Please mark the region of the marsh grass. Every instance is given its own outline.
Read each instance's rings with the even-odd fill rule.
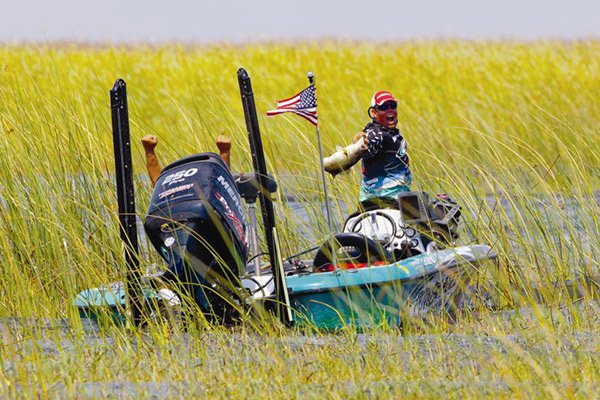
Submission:
[[[567,288],[598,274],[600,219],[598,192],[600,181],[600,43],[591,40],[578,42],[409,42],[378,45],[367,43],[287,43],[244,46],[162,47],[0,46],[0,292],[0,317],[9,318],[2,326],[0,397],[83,397],[88,396],[143,397],[266,397],[408,397],[421,398],[495,396],[503,398],[544,397],[597,397],[598,303],[576,301]],[[232,330],[209,324],[198,316],[183,333],[157,321],[140,332],[107,323],[88,332],[71,304],[78,291],[123,279],[126,270],[117,225],[108,91],[118,76],[127,80],[138,212],[143,217],[152,188],[145,174],[141,136],[151,133],[159,136],[159,160],[164,164],[195,152],[215,150],[214,139],[223,132],[233,138],[233,171],[250,171],[251,164],[235,71],[244,65],[252,78],[269,169],[278,180],[277,209],[284,255],[318,244],[329,231],[318,200],[322,198],[315,129],[295,116],[264,117],[275,102],[304,88],[308,69],[316,73],[321,131],[326,154],[347,143],[366,124],[366,108],[373,92],[386,88],[398,96],[400,127],[408,141],[416,190],[448,193],[463,206],[462,241],[491,244],[503,263],[504,273],[496,279],[511,310],[496,314],[484,309],[463,314],[457,321],[442,315],[406,320],[402,337],[394,326],[359,335],[350,328],[332,336],[322,332],[288,330],[266,322],[250,322]],[[356,169],[328,181],[337,226],[356,202],[360,172]],[[162,261],[143,239],[141,270]],[[307,211],[307,218],[298,217],[282,193],[297,199]],[[588,297],[598,297],[593,285],[584,287]]]

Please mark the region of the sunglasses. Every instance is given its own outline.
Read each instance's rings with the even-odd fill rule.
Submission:
[[[393,101],[388,101],[383,104],[376,107],[377,110],[381,111],[392,110],[397,109],[397,102]]]

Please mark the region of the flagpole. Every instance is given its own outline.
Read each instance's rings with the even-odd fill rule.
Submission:
[[[320,165],[324,192],[327,223],[331,234],[334,232],[331,216],[331,211],[328,194],[325,172],[323,157],[322,143],[321,138],[318,119],[317,121],[316,128],[317,137],[318,141],[319,155]],[[315,78],[313,73],[314,72],[310,71],[307,73],[307,77],[311,85],[315,85]],[[316,90],[315,92],[315,99],[316,97]]]

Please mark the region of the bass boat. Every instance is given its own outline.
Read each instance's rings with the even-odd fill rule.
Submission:
[[[461,208],[446,195],[431,196],[423,192],[406,192],[386,207],[362,210],[347,217],[342,231],[325,239],[320,247],[296,257],[282,257],[270,195],[278,190],[276,183],[266,170],[249,77],[242,68],[238,73],[255,172],[233,176],[218,154],[201,153],[178,160],[165,167],[156,184],[143,225],[149,241],[166,263],[161,274],[142,277],[139,295],[142,311],[159,302],[163,309],[181,310],[182,299],[189,299],[207,316],[216,321],[234,323],[242,310],[258,308],[276,313],[286,325],[331,330],[347,327],[369,329],[385,326],[398,327],[405,316],[439,312],[454,313],[457,309],[473,304],[474,282],[487,262],[497,257],[491,247],[484,244],[456,245]],[[103,313],[119,320],[125,320],[128,291],[123,283],[81,291],[74,300],[81,316],[96,318]],[[260,199],[264,237],[261,245],[268,248],[269,260],[262,257],[255,205]]]

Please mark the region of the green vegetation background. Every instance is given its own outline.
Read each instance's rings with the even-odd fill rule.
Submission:
[[[79,290],[123,278],[124,270],[117,226],[109,100],[108,91],[119,76],[127,81],[138,210],[142,217],[151,192],[139,139],[147,133],[159,136],[158,153],[163,165],[185,155],[203,151],[215,151],[214,140],[221,133],[233,137],[233,171],[249,171],[251,164],[235,71],[243,65],[252,78],[269,168],[278,178],[283,193],[294,196],[308,208],[308,222],[299,219],[279,192],[278,212],[286,255],[313,244],[304,232],[311,231],[319,239],[327,229],[318,205],[321,193],[316,135],[313,126],[295,116],[265,117],[266,111],[307,85],[306,71],[316,74],[320,127],[326,154],[349,142],[367,121],[366,109],[374,91],[391,90],[399,100],[399,127],[408,140],[416,190],[448,192],[465,207],[464,240],[489,243],[523,275],[522,285],[549,287],[598,272],[600,219],[597,199],[600,177],[600,42],[592,40],[575,42],[408,42],[384,44],[341,42],[192,47],[174,45],[161,47],[27,46],[0,46],[0,208],[0,316],[55,318],[76,315],[69,302]],[[359,167],[329,182],[338,224],[343,218],[341,204],[353,205],[358,193]],[[591,380],[598,378],[598,365],[585,358]],[[144,266],[160,260],[144,246]],[[582,318],[578,324],[597,330],[599,320]],[[547,303],[557,304],[561,299],[558,289],[548,293]],[[551,371],[552,358],[542,360],[541,372]],[[569,354],[563,361],[572,366],[583,361]],[[516,361],[498,355],[503,369]],[[41,381],[46,364],[33,369]],[[574,368],[568,378],[581,377]],[[3,357],[17,357],[14,351]]]

